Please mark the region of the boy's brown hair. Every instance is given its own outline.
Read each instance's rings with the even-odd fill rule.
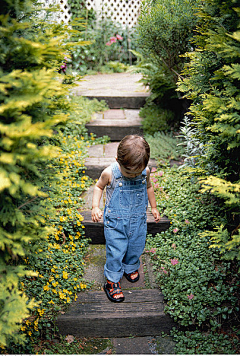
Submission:
[[[150,156],[150,148],[148,144],[144,138],[140,136],[136,135],[128,135],[123,138],[119,144],[117,152],[117,162],[121,165],[126,169],[131,171],[135,171],[142,168],[147,166]]]

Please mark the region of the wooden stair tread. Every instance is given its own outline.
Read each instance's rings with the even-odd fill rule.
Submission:
[[[83,292],[78,295],[77,301],[73,303],[68,311],[64,314],[59,316],[57,320],[57,325],[62,335],[69,334],[79,336],[89,337],[93,336],[98,337],[122,337],[130,334],[135,335],[155,335],[162,331],[167,331],[171,329],[173,325],[171,318],[164,313],[164,309],[163,296],[159,289],[128,290],[124,290],[125,301],[121,303],[113,303],[108,300],[104,291],[93,291]]]
[[[84,218],[83,223],[85,227],[85,237],[90,239],[92,244],[105,244],[104,229],[103,218],[98,222],[97,223],[92,221],[91,216],[91,210],[87,210],[83,211],[80,211],[80,213],[83,217]],[[152,215],[148,210],[147,212],[147,230],[148,234],[152,234],[153,236],[160,232],[165,231],[169,228],[170,224],[170,220],[165,216],[161,217],[160,223],[156,223],[153,216]]]

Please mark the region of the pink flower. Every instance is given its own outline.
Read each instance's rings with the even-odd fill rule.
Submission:
[[[157,181],[157,179],[156,178],[152,178],[152,180],[155,184]]]
[[[163,171],[159,171],[158,174],[159,176],[163,176],[164,172]]]
[[[172,265],[175,265],[179,263],[178,259],[170,259]]]
[[[175,233],[176,233],[180,230],[178,228],[174,228],[173,231]]]
[[[146,250],[145,252],[157,253],[156,252],[156,248],[151,248],[151,250]]]
[[[107,42],[106,45],[109,46],[113,43],[110,42]]]
[[[118,40],[123,40],[123,37],[117,34],[116,37]]]
[[[187,218],[185,221],[186,224],[190,224],[189,220]]]
[[[175,250],[176,248],[176,244],[174,242],[171,247]]]
[[[159,183],[156,183],[154,186],[154,188],[159,188]]]
[[[162,191],[165,189],[162,187],[159,188],[161,192]]]
[[[157,171],[157,170],[154,166],[151,170],[151,173],[153,173]]]
[[[164,269],[166,268],[162,267],[161,268],[163,272],[163,273],[168,274],[168,272]]]
[[[190,300],[194,298],[194,295],[192,293],[189,295],[187,295],[188,299]]]
[[[110,42],[113,43],[117,42],[117,38],[115,37],[110,37]]]

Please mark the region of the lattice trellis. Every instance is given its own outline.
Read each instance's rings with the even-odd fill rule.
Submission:
[[[120,23],[125,26],[132,27],[136,24],[139,14],[140,10],[141,0],[97,0],[99,1],[93,0],[89,0],[85,3],[88,9],[94,9],[97,13],[99,20],[106,18],[110,18],[114,21]]]
[[[86,6],[88,10],[92,9],[96,11],[97,16],[100,21],[105,18],[110,18],[114,21],[120,23],[124,26],[132,27],[136,24],[137,20],[140,10],[141,0],[86,0]],[[68,23],[71,17],[71,12],[67,0],[45,0],[45,5],[49,6],[57,4],[60,6],[60,13],[58,12],[53,15],[53,20],[60,22]]]
[[[60,9],[60,12],[57,12],[51,15],[51,19],[59,23],[63,22],[67,25],[71,17],[70,5],[69,7],[67,0],[45,0],[45,6],[48,7],[52,6],[59,5]]]

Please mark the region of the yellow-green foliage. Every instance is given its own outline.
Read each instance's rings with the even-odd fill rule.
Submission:
[[[233,217],[233,221],[238,218],[238,213],[240,201],[240,182],[234,183],[212,176],[210,176],[202,181],[202,187],[201,191],[204,192],[209,191],[216,196],[224,200],[226,206],[231,209],[231,213]],[[239,225],[235,228],[231,230],[222,224],[213,231],[207,231],[201,235],[206,236],[210,236],[213,243],[210,246],[211,248],[218,247],[220,251],[224,258],[232,260],[236,258],[240,261],[240,227]]]
[[[185,65],[184,73],[185,78],[180,82],[179,89],[186,93],[186,97],[192,100],[190,111],[193,123],[196,129],[194,136],[202,146],[203,153],[197,157],[198,165],[195,169],[203,171],[205,176],[201,181],[203,185],[203,191],[208,190],[217,197],[217,201],[222,207],[222,215],[219,219],[218,227],[214,232],[205,232],[210,235],[214,246],[218,246],[224,258],[230,259],[239,258],[240,197],[239,192],[240,160],[240,69],[239,63],[240,55],[240,33],[239,29],[240,13],[235,0],[219,1],[206,0],[199,8],[197,14],[200,20],[197,34],[194,39],[197,50],[188,53],[189,63]]]
[[[0,282],[0,344],[6,345],[11,338],[16,343],[23,343],[24,337],[18,334],[22,320],[28,317],[30,312],[36,305],[33,296],[29,299],[20,286],[19,280],[25,276],[33,279],[37,276],[23,262],[24,257],[32,254],[36,250],[38,241],[44,241],[53,231],[49,220],[45,220],[46,213],[54,217],[54,210],[52,204],[45,199],[48,195],[49,185],[54,176],[54,171],[48,164],[59,152],[59,148],[50,144],[50,139],[54,134],[53,128],[68,121],[70,107],[70,103],[66,96],[69,92],[69,88],[61,84],[61,79],[58,71],[67,53],[67,47],[64,43],[63,29],[58,26],[47,24],[34,16],[29,5],[31,1],[18,1],[3,1],[0,19],[0,168]],[[65,31],[65,39],[69,33]]]

